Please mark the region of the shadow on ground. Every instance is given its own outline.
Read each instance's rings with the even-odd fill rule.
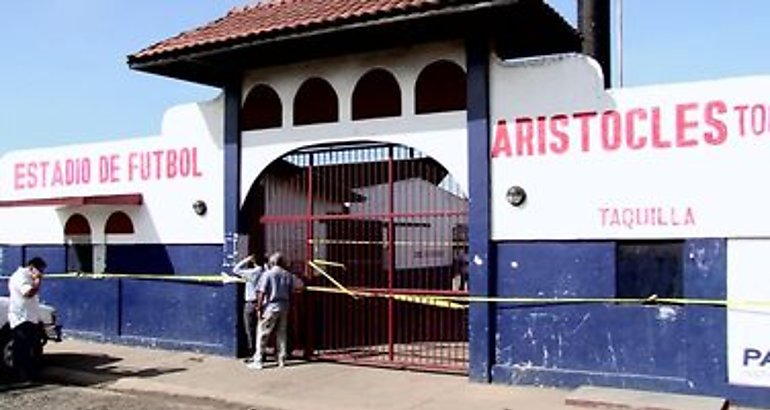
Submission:
[[[152,367],[134,368],[119,364],[123,359],[104,354],[70,353],[46,353],[44,367],[41,373],[41,379],[45,381],[63,381],[69,384],[85,386],[109,383],[122,378],[150,378],[162,375],[184,371],[186,368]]]

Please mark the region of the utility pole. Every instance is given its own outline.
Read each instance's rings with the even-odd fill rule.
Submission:
[[[610,13],[611,9],[611,0],[578,0],[578,27],[582,37],[582,52],[594,58],[600,65],[603,71],[605,88],[611,87],[611,17]]]
[[[617,53],[616,57],[617,65],[616,63],[617,75],[617,86],[622,87],[624,83],[623,74],[623,0],[616,0],[615,7],[616,5],[616,25],[617,29],[616,36]]]

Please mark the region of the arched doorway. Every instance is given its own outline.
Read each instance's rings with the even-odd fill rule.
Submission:
[[[91,228],[88,221],[83,215],[75,213],[68,218],[64,228],[64,232],[66,248],[66,266],[68,272],[93,272],[93,248],[91,234]]]
[[[96,253],[95,268],[96,272],[100,272],[118,273],[120,270],[120,266],[113,261],[111,255],[115,255],[119,245],[130,239],[134,232],[134,225],[130,216],[122,211],[115,211],[110,214],[105,224],[104,235],[104,244],[99,246],[95,245]]]
[[[346,145],[307,147],[286,155],[269,165],[253,185],[244,204],[242,231],[249,234],[249,251],[260,253],[281,251],[289,258],[293,272],[304,275],[310,288],[296,304],[293,322],[294,346],[325,359],[379,365],[460,372],[467,371],[467,311],[462,304],[437,303],[430,297],[467,296],[467,197],[441,164],[413,148],[389,143],[359,143]]]

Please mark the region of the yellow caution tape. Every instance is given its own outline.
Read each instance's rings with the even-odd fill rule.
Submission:
[[[323,293],[338,294],[343,294],[348,295],[352,294],[358,297],[374,297],[378,296],[375,293],[365,292],[357,290],[352,291],[350,290],[344,291],[340,290],[342,289],[325,287],[315,286],[306,286],[305,289],[307,291]]]
[[[44,275],[44,279],[93,279],[97,280],[112,279],[127,279],[150,280],[177,281],[185,281],[205,283],[219,283],[238,282],[243,281],[238,278],[226,279],[219,275],[178,275],[156,274],[125,274],[103,273],[81,273],[75,272],[73,273],[51,274]]]
[[[385,240],[376,241],[366,240],[350,240],[328,239],[316,238],[307,240],[308,244],[327,245],[331,244],[336,245],[380,245],[385,246],[392,243]],[[457,247],[468,246],[468,242],[462,241],[392,241],[393,246],[413,246],[417,245],[419,247]]]
[[[468,309],[467,305],[460,304],[443,297],[393,293],[376,293],[359,291],[355,290],[346,292],[333,288],[317,287],[311,286],[304,288],[309,291],[338,294],[352,294],[356,296],[369,297],[392,298],[398,301],[432,306],[444,308],[457,309]]]
[[[323,269],[318,266],[314,261],[308,261],[308,265],[316,271],[325,277],[330,281],[338,288],[347,294],[355,299],[359,298],[353,293],[346,288]]]
[[[468,309],[468,306],[457,303],[442,297],[412,295],[393,294],[392,295],[386,294],[382,297],[393,297],[393,299],[404,302],[419,304],[438,307],[452,309]]]
[[[467,305],[461,303],[496,303],[532,305],[581,304],[634,304],[711,306],[733,308],[770,308],[770,300],[736,300],[714,299],[672,298],[661,298],[654,295],[647,298],[559,298],[527,297],[447,296],[403,294],[396,292],[392,293],[386,292],[381,293],[365,292],[346,288],[318,265],[334,266],[344,268],[344,264],[321,260],[308,261],[309,266],[332,282],[336,288],[309,286],[305,290],[316,292],[345,294],[356,299],[360,297],[377,297],[390,298],[409,303],[416,303],[445,308],[458,309],[466,309]],[[143,274],[86,273],[62,273],[58,274],[45,274],[46,279],[89,279],[96,280],[119,279],[160,280],[167,281],[180,281],[202,283],[243,283],[242,279],[225,274],[193,275]]]
[[[319,265],[323,265],[330,266],[339,267],[346,270],[346,265],[338,262],[329,261],[320,259],[314,259],[312,262]]]

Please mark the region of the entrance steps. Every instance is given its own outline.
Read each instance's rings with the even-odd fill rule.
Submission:
[[[583,408],[605,410],[727,410],[729,406],[727,400],[717,397],[687,395],[623,389],[588,386],[583,386],[570,393],[564,401],[568,408]]]

